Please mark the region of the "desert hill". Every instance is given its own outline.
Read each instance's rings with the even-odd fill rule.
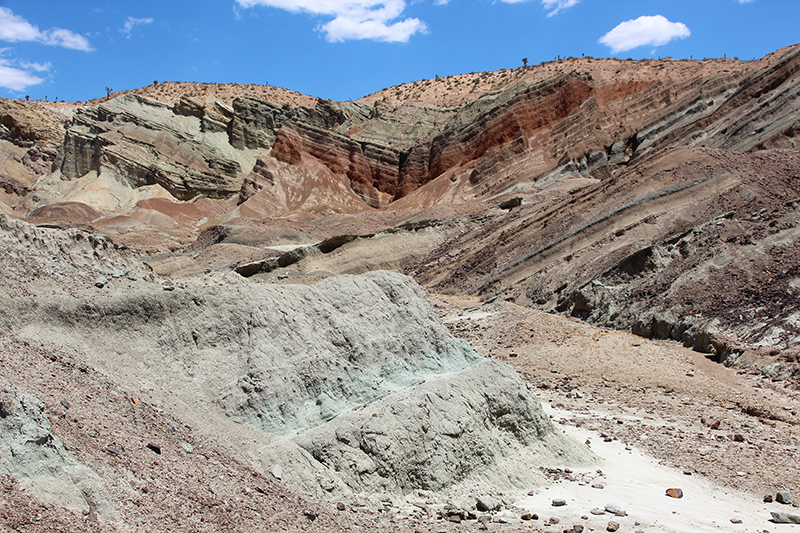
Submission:
[[[85,224],[153,257],[149,263],[161,274],[226,270],[261,261],[241,271],[251,274],[285,267],[292,274],[320,276],[385,268],[409,272],[427,287],[491,297],[497,294],[521,304],[579,316],[600,324],[680,340],[721,357],[741,355],[748,344],[790,348],[799,341],[792,295],[797,267],[791,244],[795,242],[797,184],[798,76],[800,49],[791,46],[750,63],[732,59],[634,61],[588,58],[567,58],[530,67],[425,80],[386,89],[353,102],[333,102],[272,87],[172,83],[164,82],[83,105],[3,102],[3,211],[36,223]],[[288,248],[324,243],[292,253]],[[773,293],[772,307],[759,299]],[[704,290],[710,297],[691,298]]]
[[[567,58],[523,68],[429,79],[391,87],[354,101],[336,102],[271,86],[162,82],[83,103],[0,101],[0,343],[0,414],[4,525],[27,530],[205,530],[395,530],[394,519],[415,530],[451,528],[482,515],[481,527],[529,527],[518,520],[553,478],[588,486],[606,483],[590,446],[561,432],[551,417],[578,431],[588,418],[605,442],[641,447],[668,464],[751,493],[736,501],[745,507],[756,492],[800,487],[796,462],[800,335],[800,229],[800,45],[758,59],[650,60]],[[674,529],[692,531],[719,522],[721,514],[705,517]],[[590,497],[576,503],[588,515]],[[746,508],[753,521],[765,510]],[[582,520],[571,507],[564,519]]]

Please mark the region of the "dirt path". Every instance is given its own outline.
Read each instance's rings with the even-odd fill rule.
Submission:
[[[787,489],[800,495],[800,462],[797,457],[800,440],[800,403],[797,392],[749,372],[731,370],[673,342],[653,341],[616,331],[592,327],[578,321],[500,302],[480,306],[480,301],[471,297],[433,295],[438,311],[454,334],[469,341],[480,354],[510,362],[544,402],[557,409],[559,422],[591,431],[591,442],[617,441],[634,450],[641,451],[667,465],[695,475],[700,474],[716,484],[748,492],[755,502],[761,502],[764,495]]]

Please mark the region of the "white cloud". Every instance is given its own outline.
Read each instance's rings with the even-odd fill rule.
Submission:
[[[52,67],[51,63],[49,62],[43,64],[37,63],[32,63],[24,61],[18,61],[17,64],[20,67],[27,70],[31,70],[39,72],[49,72]]]
[[[426,32],[427,28],[423,22],[416,18],[407,18],[399,20],[406,6],[405,0],[235,0],[243,7],[247,8],[259,5],[268,6],[295,12],[302,12],[319,16],[334,17],[318,27],[324,32],[328,41],[334,42],[352,39],[369,39],[390,42],[407,42],[412,35]]]
[[[57,46],[84,51],[92,51],[93,49],[86,38],[69,30],[59,28],[43,31],[32,25],[23,18],[15,14],[8,8],[0,7],[0,40],[12,42],[23,41],[39,42],[48,45]]]
[[[546,10],[549,10],[548,17],[554,16],[556,14],[561,10],[566,9],[575,5],[579,3],[579,0],[542,0],[542,4],[543,4]]]
[[[45,80],[30,73],[26,70],[49,70],[49,64],[44,65],[23,63],[18,65],[14,61],[1,57],[5,49],[0,49],[0,87],[6,88],[15,91],[20,91],[29,86],[40,84]],[[23,68],[16,68],[20,66]]]
[[[688,37],[691,33],[689,29],[685,24],[678,22],[671,22],[666,18],[660,15],[654,16],[642,16],[634,20],[625,21],[621,23],[601,38],[599,42],[611,48],[613,53],[625,51],[644,45],[661,46],[674,39]]]
[[[152,18],[136,18],[129,16],[126,21],[122,30],[121,31],[126,34],[126,38],[130,39],[132,30],[135,26],[140,25],[151,24],[154,19]]]
[[[756,0],[736,0],[741,4],[750,3]]]

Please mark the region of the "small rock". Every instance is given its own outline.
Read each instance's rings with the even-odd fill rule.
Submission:
[[[0,396],[0,418],[5,418],[14,414],[15,408],[15,400],[10,394],[2,393]]]
[[[532,514],[530,513],[525,513],[521,515],[520,519],[526,521],[527,521],[531,520],[532,516]]]
[[[65,409],[69,409],[70,407],[70,405],[68,401],[64,399],[63,398],[60,402],[60,403]]]
[[[605,506],[605,511],[612,514],[615,514],[623,510],[618,505],[612,504],[608,504],[606,505]]]
[[[772,495],[770,494],[768,494],[764,496],[763,501],[765,503],[773,503],[774,499]]]
[[[605,514],[605,510],[603,509],[598,508],[594,508],[589,512],[593,515],[601,515]]]
[[[102,288],[106,285],[108,284],[108,279],[103,276],[99,276],[94,282],[94,286],[98,288]]]
[[[684,470],[683,473],[684,475],[691,476],[692,474],[693,473],[689,470]]]
[[[800,516],[787,513],[779,512],[771,512],[772,518],[775,523],[800,524]]]
[[[721,422],[722,421],[718,420],[709,425],[710,429],[714,430],[718,430],[721,424]]]
[[[619,529],[620,525],[618,522],[613,521],[609,521],[608,525],[607,526],[607,531],[611,532],[615,532]]]
[[[780,491],[776,494],[775,501],[783,504],[792,504],[792,499],[791,495],[789,491]]]
[[[116,448],[111,446],[107,446],[105,449],[106,452],[113,455],[117,456],[121,455],[121,451]]]
[[[273,476],[274,477],[278,480],[282,480],[282,468],[279,464],[275,464],[272,469],[271,472]]]
[[[194,452],[194,450],[193,446],[189,443],[185,442],[181,442],[181,446],[185,453],[190,454]]]
[[[462,519],[460,515],[456,514],[452,514],[454,515],[450,515],[447,517],[448,521],[455,523],[461,523]]]
[[[737,434],[739,433],[732,435],[732,440],[736,442],[744,442],[745,440],[744,436],[741,434]]]
[[[580,524],[575,524],[577,525],[573,525],[572,529],[574,532],[575,533],[583,533],[584,529],[584,526]]]
[[[175,287],[171,284],[164,284],[161,288],[165,291],[174,291]]]
[[[696,372],[689,370],[686,374],[686,376],[690,377],[694,377],[695,373]]]
[[[738,518],[731,518],[730,521],[731,523],[736,524],[741,524],[742,522],[742,520]]]
[[[151,450],[157,454],[161,455],[161,447],[157,444],[150,442],[152,443],[148,443],[146,447]]]
[[[550,517],[549,521],[551,525],[559,524],[560,520],[558,517]]]
[[[552,506],[556,506],[556,507],[560,506],[564,506],[568,504],[567,503],[564,499],[553,499],[552,502]]]
[[[337,510],[342,511],[344,511],[346,508],[345,504],[341,502],[338,502],[336,506]]]
[[[125,275],[129,281],[139,281],[143,280],[142,276],[140,275],[136,272],[132,270],[130,270],[125,273]]]
[[[682,489],[678,488],[670,488],[666,490],[666,495],[673,498],[679,499],[683,497],[683,493]]]
[[[481,495],[476,498],[476,510],[483,512],[499,510],[503,504],[496,499],[488,495]]]
[[[595,482],[593,483],[592,483],[591,487],[597,489],[604,489],[606,485],[602,482]]]

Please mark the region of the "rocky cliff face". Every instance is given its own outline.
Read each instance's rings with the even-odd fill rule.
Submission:
[[[305,106],[244,95],[224,103],[193,93],[166,104],[132,93],[88,107],[53,112],[37,104],[4,103],[3,210],[38,222],[91,224],[128,245],[155,251],[179,252],[207,225],[267,227],[260,219],[303,225],[297,232],[321,241],[333,236],[321,227],[353,214],[368,222],[378,208],[397,224],[430,209],[429,218],[446,217],[451,206],[486,202],[486,215],[452,224],[463,229],[409,251],[409,260],[399,259],[422,282],[438,289],[503,295],[523,304],[571,313],[623,329],[648,320],[639,313],[654,301],[627,281],[617,292],[595,290],[609,269],[644,249],[661,250],[662,244],[733,210],[735,221],[774,212],[766,227],[739,239],[764,249],[772,234],[795,226],[788,204],[796,195],[800,49],[794,46],[753,62],[730,60],[638,62],[587,58],[563,60],[517,70],[428,80],[386,90],[353,103],[304,99]],[[674,303],[659,289],[663,312],[672,313],[677,321],[701,312],[725,322],[724,330],[733,335],[736,321],[702,306]],[[785,334],[738,332],[750,342],[795,342],[789,313],[780,322]],[[691,259],[671,264],[679,272],[700,268],[706,258],[698,246]],[[281,253],[248,248],[240,251],[248,262]],[[354,243],[336,250],[340,258],[357,249]],[[659,286],[697,282],[679,276]],[[350,225],[345,234],[376,234],[372,229],[356,230]],[[509,212],[490,209],[496,204],[521,207]],[[313,271],[314,260],[303,261],[305,271]],[[768,281],[751,273],[764,290]],[[248,242],[275,241],[254,236]],[[743,223],[738,231],[756,231]]]

